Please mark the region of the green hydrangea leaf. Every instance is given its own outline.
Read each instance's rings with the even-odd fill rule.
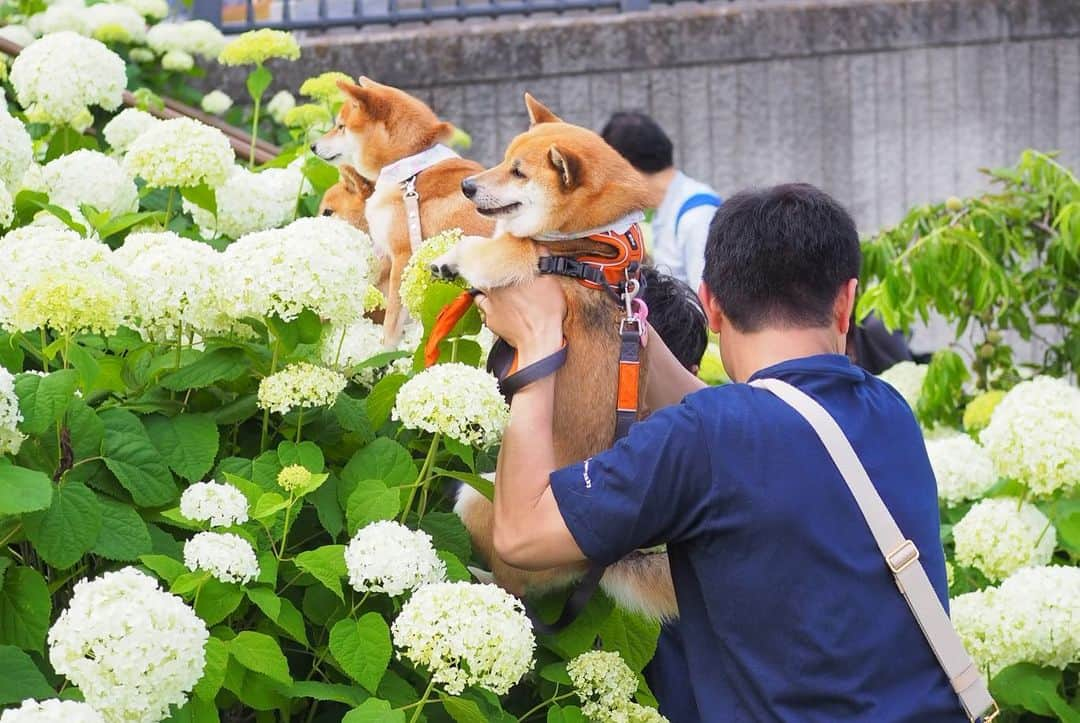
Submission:
[[[3,644],[0,648],[0,705],[19,703],[26,698],[45,699],[55,697],[56,693],[29,656],[17,647]]]
[[[332,654],[347,674],[371,693],[375,694],[392,657],[392,648],[390,630],[382,616],[377,613],[367,613],[358,620],[346,619],[340,621],[331,629],[329,646]]]
[[[404,710],[394,710],[389,702],[381,699],[370,698],[361,705],[347,713],[342,719],[342,723],[405,723],[406,719]]]
[[[13,465],[4,458],[0,458],[0,516],[15,515],[47,509],[51,504],[53,496],[53,484],[49,477],[42,472]]]
[[[219,447],[219,433],[214,419],[208,415],[196,414],[181,414],[174,417],[155,415],[144,418],[143,422],[151,440],[171,469],[179,476],[190,481],[200,481],[211,469]]]
[[[152,541],[147,524],[132,506],[99,496],[102,515],[102,523],[98,538],[92,550],[93,553],[110,560],[133,561],[152,550]]]
[[[295,565],[301,570],[315,577],[319,582],[344,602],[344,596],[341,579],[347,575],[347,570],[344,558],[345,545],[329,545],[298,554],[294,560]]]
[[[56,488],[52,504],[47,510],[29,514],[23,519],[28,538],[41,558],[54,567],[64,569],[72,566],[96,545],[101,530],[103,514],[102,505],[93,491],[81,482],[69,482]]]
[[[400,510],[401,496],[398,488],[389,488],[378,479],[364,480],[357,484],[355,490],[349,497],[346,509],[346,516],[348,524],[348,531],[350,535],[355,534],[357,530],[374,521],[393,519]]]
[[[33,374],[22,374],[17,376],[14,385],[23,419],[19,426],[24,433],[31,435],[41,435],[61,418],[73,398],[79,377],[75,370],[64,370],[54,372],[44,377]]]
[[[102,446],[102,452],[106,465],[124,488],[128,490],[136,504],[142,507],[162,507],[174,501],[178,496],[171,472],[161,454],[153,444],[137,415],[126,410],[114,408],[102,412],[98,415],[105,427],[105,436]]]
[[[226,644],[232,658],[246,669],[263,675],[279,683],[287,685],[293,683],[287,661],[277,641],[268,635],[252,631],[243,631]]]
[[[45,637],[49,626],[52,607],[52,601],[46,582],[40,573],[30,567],[15,567],[7,571],[3,587],[0,591],[0,644],[10,645],[29,651],[41,652],[44,647]]]

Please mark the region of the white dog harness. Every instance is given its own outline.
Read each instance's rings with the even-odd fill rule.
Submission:
[[[406,211],[407,226],[410,238],[410,244],[414,250],[423,243],[423,233],[420,220],[419,195],[416,190],[416,179],[421,172],[443,161],[460,157],[454,150],[442,144],[437,144],[424,151],[407,157],[386,166],[380,172],[375,185],[401,185],[403,189],[403,199]]]

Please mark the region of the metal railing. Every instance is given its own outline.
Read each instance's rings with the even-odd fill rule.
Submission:
[[[408,23],[429,23],[441,20],[465,20],[471,18],[496,18],[506,16],[523,16],[544,13],[560,14],[585,11],[624,12],[646,10],[653,4],[672,4],[678,0],[193,0],[190,13],[193,17],[210,21],[228,33],[258,28],[271,28],[297,30],[318,30],[339,27],[361,27],[371,25],[396,25]]]

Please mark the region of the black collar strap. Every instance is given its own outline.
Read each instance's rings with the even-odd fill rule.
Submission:
[[[511,374],[507,374],[513,365],[516,352],[509,344],[500,338],[496,340],[489,354],[487,365],[488,370],[498,378],[499,389],[509,404],[515,394],[526,386],[558,371],[566,362],[568,350],[566,343],[556,352]]]
[[[590,282],[608,291],[618,303],[619,299],[618,290],[612,288],[607,279],[602,269],[594,265],[566,256],[544,256],[539,259],[538,268],[541,273],[561,276]]]

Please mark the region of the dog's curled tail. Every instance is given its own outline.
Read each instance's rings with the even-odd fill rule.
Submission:
[[[621,607],[664,622],[678,618],[678,608],[672,580],[669,559],[666,552],[635,552],[608,567],[601,580],[601,588]]]

